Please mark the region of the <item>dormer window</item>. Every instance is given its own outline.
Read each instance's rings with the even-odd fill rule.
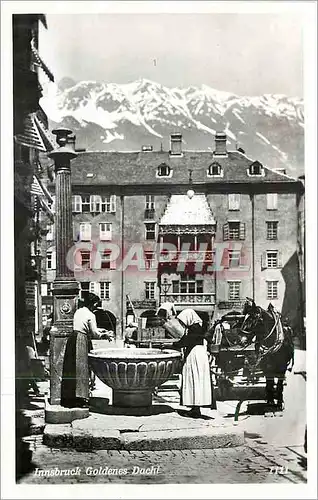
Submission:
[[[256,161],[252,163],[249,168],[249,175],[263,176],[264,174],[263,165],[258,161]]]
[[[218,162],[214,162],[209,166],[208,171],[208,176],[223,176],[223,171],[221,166]]]
[[[171,170],[170,166],[164,163],[163,163],[158,166],[157,175],[160,177],[166,177],[170,176],[171,172]]]

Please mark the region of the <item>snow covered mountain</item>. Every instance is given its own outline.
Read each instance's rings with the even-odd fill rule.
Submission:
[[[304,107],[302,99],[278,94],[268,94],[250,97],[237,95],[216,90],[208,86],[181,88],[169,88],[152,81],[141,79],[127,84],[103,83],[92,81],[84,81],[77,83],[66,77],[58,86],[49,83],[45,89],[41,104],[49,119],[52,127],[59,125],[70,127],[77,135],[77,147],[83,147],[89,150],[140,150],[142,145],[151,145],[156,149],[169,149],[169,134],[177,131],[183,134],[183,149],[214,150],[214,133],[219,130],[225,130],[228,136],[228,148],[233,150],[237,147],[242,147],[250,158],[257,159],[271,168],[285,168],[290,175],[296,176],[302,174],[304,170]]]

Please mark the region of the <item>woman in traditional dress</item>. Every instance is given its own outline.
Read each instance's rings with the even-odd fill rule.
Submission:
[[[89,376],[88,353],[92,348],[92,338],[104,338],[111,339],[102,328],[98,330],[95,316],[93,312],[101,301],[97,295],[89,293],[80,304],[74,315],[73,322],[73,331],[68,339],[65,352],[63,368],[63,375],[61,387],[61,405],[67,407],[83,407],[88,406],[89,390]]]
[[[156,315],[166,320],[168,320],[177,315],[174,303],[170,302],[163,302],[159,307],[156,313]]]
[[[213,394],[213,387],[211,379],[208,354],[207,349],[207,343],[205,339],[205,333],[202,327],[202,320],[194,310],[189,308],[180,312],[177,318],[181,324],[186,330],[184,335],[178,342],[174,343],[173,348],[185,347],[185,351],[184,355],[185,359],[182,371],[181,398],[180,405],[191,407],[190,411],[186,415],[196,418],[202,417],[200,407],[206,407],[212,409],[216,409],[216,403]]]

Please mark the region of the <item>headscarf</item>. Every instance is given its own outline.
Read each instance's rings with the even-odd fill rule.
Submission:
[[[158,313],[161,309],[165,310],[169,312],[174,312],[176,315],[175,310],[175,304],[172,302],[165,302],[161,304],[157,310],[156,315],[158,315]]]
[[[178,314],[177,319],[180,319],[185,326],[188,327],[192,326],[194,324],[198,324],[202,327],[203,322],[202,320],[194,310],[190,308],[187,308],[182,311]]]

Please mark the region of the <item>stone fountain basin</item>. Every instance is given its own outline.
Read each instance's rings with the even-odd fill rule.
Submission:
[[[165,350],[140,348],[133,349],[125,348],[108,348],[104,349],[95,349],[89,353],[89,363],[91,368],[101,381],[113,389],[113,406],[132,407],[141,406],[146,407],[152,405],[152,390],[165,382],[178,370],[180,362],[181,354],[177,351],[170,349]]]

